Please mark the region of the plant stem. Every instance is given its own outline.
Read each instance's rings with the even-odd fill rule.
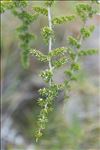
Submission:
[[[80,46],[81,45],[83,41],[83,38],[81,33],[80,32],[79,41]],[[75,64],[78,60],[78,54],[77,54],[76,55],[74,60]],[[86,24],[86,20],[85,22],[84,20],[82,28],[84,28]],[[77,52],[78,53],[79,48],[78,47]]]
[[[50,30],[52,30],[52,26],[51,17],[51,9],[52,8],[48,7],[48,22]],[[51,52],[52,46],[52,38],[50,36],[49,41],[48,48],[49,52]],[[52,73],[53,66],[52,68],[51,57],[49,60],[49,68]],[[45,109],[47,109],[48,105],[48,101],[47,101],[44,106]],[[49,86],[51,86],[52,81],[52,77],[49,82]],[[40,133],[42,129],[40,129],[39,131]],[[43,117],[44,117],[44,116],[43,115]],[[37,138],[37,140],[38,140],[38,139]]]
[[[52,30],[52,26],[51,15],[51,9],[52,8],[48,7],[48,22],[50,30]],[[50,37],[49,40],[49,45],[48,46],[49,52],[51,52],[52,46],[52,37]],[[52,72],[52,68],[53,70],[51,60],[50,58],[49,63],[49,67],[51,72]],[[50,86],[52,81],[52,80],[52,78],[49,82]]]
[[[51,7],[48,7],[48,25],[50,29],[51,30],[52,30],[52,26],[51,15]],[[49,40],[48,46],[48,50],[49,52],[47,53],[51,52],[52,46],[52,37],[50,37]],[[49,62],[49,68],[52,73],[52,71],[53,69],[51,59],[50,57]],[[47,109],[48,107],[48,101],[46,101],[43,109]],[[49,82],[49,85],[47,86],[51,86],[52,82],[52,77]],[[44,129],[40,128],[39,128],[38,132],[41,133],[41,131]],[[43,114],[42,118],[44,119],[45,117]],[[36,139],[36,143],[38,140],[38,136]]]
[[[77,63],[79,58],[78,55],[78,53],[79,47],[76,52],[76,55],[74,59],[74,63]],[[82,38],[81,32],[79,36],[79,41],[80,45],[81,45],[83,41],[83,36]],[[67,95],[66,90],[66,86],[64,90],[65,92],[64,91],[65,95],[64,101],[66,99]],[[86,21],[87,21],[86,19],[83,23],[82,29],[83,28],[86,26]],[[68,82],[69,84],[71,81],[71,79],[69,79]],[[74,73],[74,70],[72,70],[72,73]]]

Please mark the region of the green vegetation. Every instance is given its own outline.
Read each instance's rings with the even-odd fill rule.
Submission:
[[[85,50],[82,49],[82,44],[83,40],[89,37],[90,37],[94,30],[94,25],[88,26],[86,25],[86,21],[92,17],[97,13],[97,11],[94,6],[94,2],[91,6],[91,1],[90,4],[78,4],[76,7],[76,14],[71,16],[65,16],[57,17],[53,18],[51,9],[52,9],[54,1],[50,0],[52,1],[44,1],[44,6],[38,7],[33,7],[33,9],[34,13],[31,13],[25,10],[25,9],[29,3],[28,1],[2,1],[1,6],[1,12],[3,13],[6,9],[10,9],[14,16],[16,16],[20,19],[22,23],[20,27],[17,28],[17,30],[19,37],[21,45],[20,45],[22,50],[21,55],[21,57],[22,63],[25,68],[29,66],[29,56],[31,55],[36,57],[38,61],[44,62],[48,62],[48,64],[47,69],[42,71],[40,75],[45,82],[46,82],[47,86],[39,90],[40,98],[37,100],[39,105],[41,108],[37,123],[37,129],[35,133],[36,142],[43,135],[43,131],[45,128],[48,121],[48,115],[53,109],[53,103],[56,98],[61,90],[65,92],[65,98],[64,96],[65,101],[69,96],[69,93],[66,93],[66,88],[68,92],[69,92],[71,85],[71,81],[77,80],[78,78],[78,72],[80,69],[80,65],[79,61],[81,57],[81,56],[85,56],[90,55],[97,53],[97,50],[93,49]],[[80,17],[81,22],[82,20],[83,25],[80,30],[79,36],[78,37],[68,36],[68,40],[65,42],[69,44],[65,47],[59,47],[55,49],[52,48],[53,43],[55,38],[54,33],[54,29],[55,25],[57,25],[74,21],[78,17]],[[47,25],[41,30],[41,34],[44,42],[48,45],[48,52],[45,56],[40,50],[32,49],[30,42],[35,39],[35,35],[29,32],[29,26],[35,21],[36,21],[41,14],[47,17],[48,23],[48,27]],[[67,62],[71,62],[69,68],[64,71],[64,73],[66,77],[65,81],[61,84],[55,83],[53,79],[53,76],[55,72],[55,69],[57,69],[67,63]],[[77,145],[75,145],[77,139],[78,137],[78,141],[81,135],[82,135],[80,130],[80,132],[75,129],[77,128],[72,127],[67,132],[66,137],[64,134],[63,137],[69,139],[69,142],[67,139],[68,144],[72,146],[71,148],[75,148],[73,146],[76,146],[76,150],[77,149]],[[69,136],[71,136],[71,134],[74,134],[74,140],[71,141]],[[60,139],[62,135],[58,132],[58,136],[60,140],[62,139]],[[56,150],[57,148],[56,147],[52,148],[52,149]]]

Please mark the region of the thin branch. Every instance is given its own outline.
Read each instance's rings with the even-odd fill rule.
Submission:
[[[48,7],[48,22],[50,30],[52,30],[52,26],[51,15],[51,9],[52,8]],[[50,37],[49,40],[49,45],[48,46],[49,52],[51,52],[52,46],[52,37]],[[52,72],[53,67],[52,69],[52,67],[51,58],[49,61],[49,67]],[[49,83],[51,85],[52,78]]]
[[[78,50],[80,49],[77,49],[76,55],[74,59],[74,63],[77,63],[79,58],[78,55]],[[79,39],[78,38],[80,45],[82,44],[83,40],[82,34],[80,32]],[[86,24],[87,20],[86,19],[83,23],[82,29],[83,28],[87,25]],[[65,91],[64,94],[65,92],[65,96],[64,100],[66,100],[67,95],[66,90],[66,86],[64,90]],[[68,81],[70,84],[71,80],[71,79],[69,79]],[[72,74],[74,71],[75,70],[72,70]],[[67,92],[68,92],[68,91],[67,90]]]

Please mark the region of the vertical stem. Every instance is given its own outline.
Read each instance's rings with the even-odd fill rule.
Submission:
[[[51,9],[52,8],[48,7],[48,22],[50,30],[52,30],[52,26],[51,15]],[[50,36],[49,41],[48,49],[50,53],[51,52],[52,46],[52,38]],[[52,67],[51,58],[49,61],[49,67],[52,72]],[[49,84],[51,85],[51,81],[53,80],[50,80]]]
[[[52,8],[48,7],[48,19],[49,27],[52,31],[52,27],[51,16],[51,9]],[[49,53],[51,51],[52,45],[52,38],[50,36],[49,43]]]

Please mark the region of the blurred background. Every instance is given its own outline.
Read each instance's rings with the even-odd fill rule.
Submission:
[[[20,25],[20,21],[9,12],[11,11],[6,11],[1,17],[1,47],[2,55],[1,60],[1,64],[2,100],[2,115],[1,119],[2,123],[1,130],[2,150],[100,150],[100,141],[99,143],[100,135],[100,99],[99,90],[100,80],[99,76],[100,72],[100,56],[98,55],[85,57],[80,60],[81,66],[81,70],[79,74],[79,78],[77,82],[72,82],[72,86],[69,100],[63,103],[63,96],[61,93],[55,101],[55,108],[49,116],[49,121],[43,136],[41,140],[36,144],[34,138],[33,134],[36,127],[36,122],[38,113],[40,109],[36,102],[39,96],[38,94],[38,90],[43,87],[46,86],[42,80],[38,75],[39,72],[44,69],[47,68],[46,64],[38,62],[35,57],[30,57],[30,65],[28,69],[24,69],[21,64],[20,55],[19,40],[15,29]],[[67,23],[62,25],[58,25],[54,28],[56,39],[53,48],[57,47],[66,46],[66,40],[68,35],[77,35],[82,25],[82,23],[78,18],[75,22]],[[38,20],[30,26],[30,31],[37,35],[37,40],[32,42],[31,45],[34,48],[41,50],[45,53],[48,51],[48,47],[44,44],[43,40],[40,35],[41,28],[47,24],[47,18],[41,15]],[[100,48],[100,15],[95,15],[92,19],[87,21],[87,24],[94,24],[96,28],[92,36],[83,42],[83,48]],[[55,5],[52,9],[52,15],[54,16],[69,15],[75,13],[73,8],[78,1],[57,1]],[[62,82],[64,78],[63,71],[67,66],[64,66],[59,70],[55,73],[54,80]],[[31,11],[33,5],[40,5],[41,1],[31,1],[31,6],[27,10]]]

